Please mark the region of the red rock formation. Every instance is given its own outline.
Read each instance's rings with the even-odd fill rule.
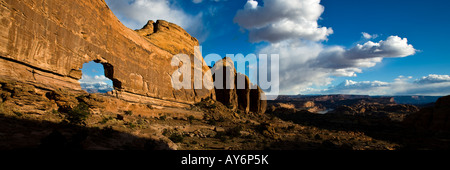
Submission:
[[[244,111],[245,113],[249,113],[250,109],[250,82],[249,78],[245,74],[237,73],[237,81],[235,82],[240,82],[239,80],[243,81],[244,88],[242,89],[238,83],[237,86],[237,91],[236,91],[238,98],[238,109]]]
[[[223,104],[233,110],[236,110],[238,107],[238,98],[236,88],[236,74],[237,74],[236,70],[234,66],[234,62],[229,58],[224,58],[224,59],[217,61],[214,67],[212,68],[214,84],[215,86],[215,90],[217,101],[221,102]]]
[[[214,72],[213,77],[215,84],[215,93],[218,101],[219,101],[233,110],[237,110],[238,109],[246,113],[251,112],[264,114],[267,107],[267,103],[266,98],[263,91],[256,85],[252,85],[249,79],[246,75],[238,73],[237,72],[234,66],[234,62],[229,58],[224,58],[216,63],[212,70]],[[244,81],[245,89],[238,89],[238,79],[246,80]],[[222,73],[222,77],[218,76],[218,73]],[[216,81],[222,79],[222,82]]]
[[[157,22],[156,27],[152,29],[153,23],[144,28],[148,31],[157,30],[152,32],[150,38],[141,36],[144,30],[138,33],[124,26],[114,15],[103,0],[65,1],[35,0],[2,0],[0,4],[0,76],[15,78],[19,81],[43,84],[49,87],[61,87],[78,90],[82,89],[78,81],[81,77],[81,69],[83,64],[93,60],[104,65],[106,76],[113,81],[116,95],[124,99],[143,102],[156,100],[169,101],[173,103],[181,103],[192,104],[204,98],[214,96],[214,91],[205,89],[197,90],[173,90],[171,82],[171,75],[177,68],[170,65],[174,53],[185,52],[192,54],[193,46],[198,44],[197,40],[188,34],[181,28],[167,22],[161,21]],[[163,39],[180,39],[176,42],[159,42]],[[201,68],[192,68],[193,69],[209,70],[206,66]],[[166,48],[174,44],[179,44],[174,48]]]
[[[165,50],[169,52],[174,55],[182,53],[182,54],[186,54],[190,56],[194,56],[194,47],[199,45],[198,40],[187,33],[184,29],[177,25],[172,23],[166,22],[168,21],[158,20],[155,24],[155,22],[151,20],[141,29],[135,31],[139,34],[144,37],[152,43],[160,48]]]
[[[260,87],[256,85],[251,85],[253,86],[250,91],[250,111],[257,113],[265,113],[267,108],[267,101],[266,97],[264,93]]]

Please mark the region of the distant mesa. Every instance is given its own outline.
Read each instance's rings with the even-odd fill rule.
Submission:
[[[81,88],[89,93],[106,93],[114,90],[112,86],[111,86],[106,83],[100,82],[98,83],[80,83]]]

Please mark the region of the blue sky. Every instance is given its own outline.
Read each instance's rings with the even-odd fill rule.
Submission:
[[[87,63],[83,64],[83,68],[81,69],[83,74],[81,79],[80,82],[83,89],[100,89],[98,90],[108,89],[112,90],[113,84],[112,80],[108,79],[105,75],[104,68],[102,64],[92,61]]]
[[[174,0],[105,0],[123,24],[132,29],[139,29],[149,20],[163,19],[178,24],[200,40],[204,54],[216,53],[222,56],[226,54],[280,53],[280,89],[283,94],[327,94],[342,93],[380,95],[443,95],[450,94],[450,57],[447,51],[447,41],[450,37],[448,32],[450,12],[447,8],[450,6],[450,1],[444,0],[421,1],[417,0],[321,0]],[[364,38],[363,33],[370,35]]]
[[[361,1],[347,0],[323,0],[322,3],[326,8],[321,21],[322,25],[331,25],[336,32],[329,37],[327,44],[338,44],[350,46],[355,42],[359,40],[361,36],[360,32],[366,32],[383,36],[393,35],[397,35],[408,38],[408,41],[417,49],[421,51],[414,55],[403,58],[398,58],[386,60],[378,66],[371,69],[365,70],[364,74],[361,74],[353,80],[360,80],[369,81],[375,79],[382,81],[388,81],[394,79],[399,75],[419,77],[431,74],[450,74],[450,54],[447,50],[448,40],[450,39],[450,35],[447,30],[450,26],[449,18],[450,12],[447,8],[450,4],[450,1],[442,0],[423,1],[417,0],[410,0],[406,1],[398,0],[365,0]]]

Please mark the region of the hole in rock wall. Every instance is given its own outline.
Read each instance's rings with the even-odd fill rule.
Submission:
[[[105,75],[105,69],[103,64],[94,62],[95,61],[91,61],[91,62],[83,64],[83,66],[81,70],[82,72],[82,77],[79,81],[82,89],[88,92],[89,93],[106,93],[111,91],[114,90],[113,81],[106,76]]]

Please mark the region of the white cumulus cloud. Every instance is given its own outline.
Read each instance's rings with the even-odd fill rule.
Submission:
[[[319,26],[317,21],[319,20],[321,15],[324,11],[324,7],[320,4],[320,0],[263,0],[265,6],[261,6],[256,0],[248,0],[243,9],[239,10],[234,18],[234,22],[238,24],[243,28],[249,30],[250,41],[255,42],[265,41],[274,43],[289,39],[294,39],[298,38],[315,41],[326,40],[328,36],[334,32],[331,28],[323,27]]]
[[[244,7],[245,10],[255,10],[257,8],[258,4],[258,2],[254,0],[248,0]]]
[[[283,94],[296,94],[304,89],[314,86],[322,86],[330,84],[333,79],[332,76],[343,77],[356,77],[358,73],[362,73],[364,68],[368,68],[373,67],[386,58],[399,57],[405,57],[410,55],[414,55],[416,51],[412,45],[408,44],[407,39],[396,36],[389,36],[386,40],[382,40],[376,43],[370,41],[363,44],[359,44],[349,49],[339,46],[333,46],[327,47],[320,43],[308,41],[301,41],[289,40],[278,43],[271,44],[259,50],[259,54],[279,54],[280,58],[280,64],[279,68],[280,76],[280,89]]]
[[[420,84],[426,84],[437,83],[441,83],[450,82],[450,76],[448,75],[441,75],[431,74],[427,76],[425,76],[415,81],[415,83]]]
[[[408,77],[400,76],[392,82],[370,81],[354,82],[356,81],[347,80],[336,86],[332,86],[325,90],[321,91],[321,93],[328,94],[351,94],[386,95],[413,95],[436,96],[444,96],[450,94],[450,75],[438,75],[430,74],[432,75],[425,76],[419,79],[413,80],[411,76]],[[316,93],[318,91],[313,91]]]
[[[363,38],[368,39],[373,39],[378,38],[378,35],[376,34],[371,34],[364,32],[360,33],[362,34]]]
[[[265,41],[270,43],[258,49],[256,53],[263,54],[279,54],[280,58],[280,64],[279,68],[280,78],[280,90],[282,94],[296,94],[307,89],[311,89],[312,86],[325,86],[330,84],[333,80],[333,76],[342,77],[355,77],[366,68],[374,67],[386,58],[403,57],[414,55],[417,50],[408,42],[407,38],[402,38],[398,36],[390,36],[386,39],[377,42],[369,41],[379,37],[375,34],[362,33],[365,41],[350,48],[339,46],[324,46],[321,40],[327,40],[328,36],[334,31],[330,28],[317,25],[320,17],[324,11],[324,7],[320,4],[320,0],[263,0],[263,5],[254,0],[247,0],[247,2],[241,10],[237,11],[234,21],[241,27],[249,31],[250,41],[255,42]]]
[[[331,47],[324,49],[318,57],[318,61],[315,61],[315,65],[320,67],[336,69],[345,69],[354,73],[361,71],[356,68],[372,67],[381,62],[385,58],[403,57],[410,56],[415,54],[417,50],[410,44],[408,44],[408,40],[405,38],[401,38],[397,36],[389,36],[386,40],[382,40],[377,43],[369,41],[363,44],[358,44],[354,47],[348,50],[344,48],[339,46]]]
[[[103,75],[99,76],[100,75],[90,76],[86,75],[82,75],[82,77],[79,81],[80,83],[87,84],[107,84],[108,82],[112,82],[112,81]]]
[[[391,84],[387,82],[375,81],[368,81],[356,82],[351,80],[347,80],[336,86],[333,86],[328,89],[323,91],[324,93],[331,94],[355,94],[376,95],[383,95],[389,93],[386,91],[390,89],[389,88]]]
[[[99,76],[100,75],[90,76],[86,75],[82,75],[82,79],[79,80],[81,87],[84,90],[92,92],[103,92],[112,91],[113,89],[112,85],[111,87],[112,81],[103,75]]]

